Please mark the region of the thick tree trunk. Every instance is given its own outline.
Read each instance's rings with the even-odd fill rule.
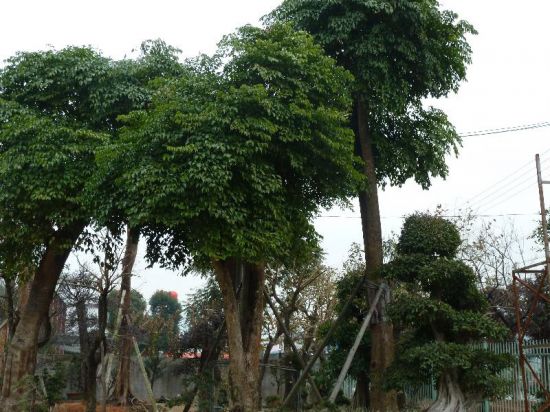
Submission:
[[[124,299],[122,303],[122,309],[121,313],[122,319],[120,330],[119,364],[115,389],[115,397],[118,403],[122,405],[127,405],[131,396],[130,379],[130,364],[133,347],[132,337],[130,335],[130,330],[127,318],[130,314],[131,302],[131,279],[133,267],[136,259],[139,240],[139,232],[129,226],[127,228],[127,236],[124,255],[122,260],[121,293],[125,291]]]
[[[359,100],[356,106],[356,137],[360,154],[364,162],[364,173],[367,179],[367,190],[359,194],[359,199],[365,252],[367,277],[374,282],[380,281],[380,269],[383,263],[382,231],[381,225],[375,162],[372,140],[368,128],[368,110],[363,101]],[[386,319],[384,305],[379,305],[377,313],[377,319],[371,327],[372,345],[371,349],[370,378],[370,409],[374,412],[389,412],[398,410],[395,391],[383,392],[383,380],[384,372],[394,359],[394,352],[393,325]],[[373,296],[368,296],[371,301]],[[366,395],[363,399],[367,399]]]
[[[265,275],[264,265],[258,264],[245,264],[241,265],[237,260],[213,261],[215,272],[223,297],[225,318],[227,327],[230,358],[231,389],[232,411],[253,412],[260,410],[259,393],[258,393],[260,373],[260,344],[264,305],[263,294]],[[241,281],[242,283],[239,300],[237,300],[236,291]]]
[[[452,372],[444,374],[439,380],[438,385],[438,398],[430,407],[427,412],[466,412],[468,408],[466,400]]]
[[[23,309],[13,337],[9,346],[4,369],[2,389],[2,402],[3,410],[18,410],[15,406],[17,399],[23,388],[16,390],[18,383],[27,376],[33,375],[35,371],[38,334],[44,317],[48,315],[50,306],[57,282],[72,248],[82,230],[85,225],[76,225],[68,230],[59,230],[47,246],[31,284],[29,298]]]

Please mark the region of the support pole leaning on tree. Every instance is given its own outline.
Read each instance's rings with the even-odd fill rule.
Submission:
[[[332,392],[330,393],[329,402],[333,403],[336,399],[337,395],[341,388],[346,377],[356,352],[367,329],[375,309],[383,293],[387,288],[386,284],[381,284],[379,287],[374,299],[371,304],[368,312],[357,335],[354,343],[349,352]]]
[[[359,292],[367,279],[365,274],[356,285],[337,318],[317,348],[317,349],[302,372],[281,406],[283,410],[289,403],[292,398],[300,388],[315,363],[321,354],[339,325],[346,314],[353,300]]]

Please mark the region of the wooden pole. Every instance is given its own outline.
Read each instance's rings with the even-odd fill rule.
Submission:
[[[371,304],[368,312],[361,326],[354,343],[349,352],[333,390],[329,398],[329,402],[333,403],[336,399],[337,395],[341,388],[348,372],[356,352],[366,331],[377,304],[382,294],[387,288],[385,284],[381,284],[379,287],[374,299]]]
[[[545,183],[542,178],[541,169],[540,158],[539,154],[536,154],[536,158],[537,178],[538,184],[541,214],[542,229],[546,264],[549,265],[550,263],[550,252],[548,232],[548,224],[546,214],[546,209],[544,195],[543,184]]]

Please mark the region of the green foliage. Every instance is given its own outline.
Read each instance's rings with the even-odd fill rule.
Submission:
[[[153,316],[159,316],[165,319],[168,319],[181,314],[182,308],[176,297],[172,296],[169,291],[157,290],[151,297],[149,300],[150,311]]]
[[[64,364],[58,361],[54,366],[53,371],[48,371],[48,369],[44,369],[42,377],[44,382],[44,386],[46,391],[47,397],[47,403],[51,406],[55,405],[58,402],[63,399],[63,393],[66,386],[67,378],[67,372]]]
[[[96,165],[96,156],[98,149],[116,138],[119,124],[118,116],[143,107],[151,98],[151,80],[163,74],[161,60],[174,72],[174,50],[159,41],[145,43],[142,56],[135,60],[113,61],[86,47],[70,47],[60,50],[19,53],[9,59],[0,71],[0,179],[2,186],[0,193],[0,232],[1,236],[0,257],[5,270],[18,270],[15,266],[35,263],[53,235],[73,241],[74,233],[78,234],[86,224],[110,212],[113,185],[112,174],[99,175]]]
[[[457,149],[460,139],[444,113],[432,107],[425,108],[422,100],[428,97],[441,97],[457,90],[460,82],[465,78],[467,65],[470,61],[471,50],[464,36],[475,32],[471,25],[458,19],[455,12],[440,10],[437,0],[381,0],[377,1],[355,0],[286,0],[269,16],[268,21],[291,21],[296,28],[310,32],[329,55],[354,74],[356,98],[367,104],[368,130],[373,138],[376,170],[379,182],[400,185],[410,178],[414,178],[424,189],[430,185],[431,176],[445,176],[448,170],[445,161],[445,155]]]
[[[170,295],[170,292],[159,290],[153,294],[149,300],[150,311],[152,318],[158,318],[157,322],[161,325],[161,330],[155,331],[159,333],[150,334],[154,342],[153,346],[162,351],[173,350],[174,346],[174,341],[179,333],[180,328],[179,326],[181,319],[182,307],[177,298]]]
[[[221,292],[214,278],[210,276],[205,286],[199,289],[187,298],[183,306],[183,311],[185,326],[185,331],[181,337],[179,349],[184,352],[193,351],[199,351],[206,353],[212,350],[212,346],[219,329],[221,328],[224,322],[222,298]]]
[[[101,134],[81,128],[76,128],[69,122],[54,120],[32,109],[27,108],[17,103],[4,100],[0,94],[0,179],[2,186],[0,193],[0,232],[3,240],[0,245],[0,253],[5,264],[32,261],[39,246],[47,242],[54,231],[54,227],[63,229],[87,220],[89,213],[83,193],[83,188],[95,170],[94,150],[106,139]]]
[[[188,63],[188,71],[180,79],[160,85],[148,110],[135,112],[122,118],[126,125],[120,144],[105,155],[114,156],[121,172],[119,184],[126,189],[121,199],[132,225],[145,225],[143,233],[149,238],[148,257],[154,262],[182,264],[188,256],[219,259],[237,257],[253,262],[268,260],[283,256],[305,241],[315,243],[317,237],[310,221],[319,209],[347,199],[354,193],[360,178],[355,168],[357,161],[353,154],[353,134],[347,127],[350,108],[349,87],[352,76],[329,59],[305,32],[294,32],[288,25],[276,25],[267,30],[246,26],[222,41],[217,55],[211,58],[203,57]]]
[[[398,242],[397,253],[404,255],[418,254],[430,256],[452,257],[456,255],[458,249],[461,243],[460,233],[452,222],[427,214],[416,214],[409,217],[404,224],[402,232]]]
[[[398,344],[397,355],[387,378],[388,386],[396,388],[426,383],[445,375],[452,376],[468,396],[489,398],[503,395],[506,383],[497,374],[511,364],[508,355],[496,354],[471,344],[481,341],[497,341],[506,337],[507,332],[505,328],[491,319],[487,314],[487,303],[482,293],[475,288],[476,279],[471,269],[455,258],[460,242],[456,226],[440,217],[423,214],[415,214],[406,219],[397,249],[397,257],[384,267],[385,275],[400,282],[390,309],[390,315],[401,334]]]
[[[132,289],[130,295],[130,315],[133,324],[140,324],[142,320],[147,307],[147,303],[144,297],[138,290]],[[120,295],[119,291],[112,290],[114,291],[109,292],[107,300],[108,300],[107,306],[108,318],[108,329],[113,330],[117,315],[120,303]]]

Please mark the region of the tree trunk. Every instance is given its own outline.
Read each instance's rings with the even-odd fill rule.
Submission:
[[[381,280],[379,271],[383,263],[382,233],[380,215],[375,161],[372,140],[368,128],[368,110],[364,102],[358,100],[356,106],[356,137],[360,154],[364,162],[364,173],[367,179],[367,190],[359,194],[359,199],[363,234],[366,263],[366,271],[368,279],[377,282]],[[377,318],[371,328],[372,341],[370,371],[370,409],[374,412],[386,412],[397,411],[397,400],[395,391],[383,392],[383,379],[384,373],[394,359],[393,325],[386,319],[384,304],[378,306]],[[373,300],[373,294],[369,293],[369,300]],[[368,399],[365,395],[362,399]]]
[[[358,409],[363,407],[369,404],[369,384],[370,380],[367,371],[361,371],[357,377],[356,388],[353,396],[352,403],[353,407]]]
[[[292,344],[288,336],[286,334],[283,339],[284,359],[284,364],[288,369],[284,373],[285,378],[284,381],[284,398],[285,400],[288,396],[297,379],[294,360],[295,355],[292,350]],[[284,325],[287,331],[291,331],[290,322],[290,313],[286,312],[283,316]],[[291,398],[289,402],[289,406],[297,410],[299,398],[297,394]]]
[[[223,261],[213,261],[215,272],[223,297],[225,318],[227,327],[230,358],[231,392],[232,411],[247,412],[255,412],[260,410],[259,397],[258,393],[260,373],[260,344],[264,304],[263,291],[265,276],[264,265],[247,263],[242,265],[235,259]],[[241,281],[242,283],[239,301],[237,300],[236,291]]]
[[[9,331],[8,342],[12,338],[15,333],[15,329],[17,324],[16,317],[16,311],[14,298],[15,294],[14,281],[9,278],[4,278],[6,291],[7,303],[8,330]]]
[[[85,225],[76,225],[68,230],[58,230],[46,248],[31,284],[29,298],[23,309],[13,337],[9,345],[4,369],[2,389],[2,402],[3,410],[14,409],[18,395],[22,393],[22,388],[16,390],[19,381],[28,376],[34,374],[36,363],[37,342],[39,330],[45,316],[48,316],[50,307],[57,282],[73,246]]]
[[[430,407],[427,412],[467,412],[467,404],[464,395],[454,377],[454,373],[450,372],[445,374],[439,379],[438,388],[438,398]]]
[[[100,339],[101,333],[101,325],[99,328],[99,337],[96,337],[95,342],[91,342],[91,338],[88,329],[88,324],[86,304],[86,300],[82,299],[76,303],[76,309],[80,347],[81,365],[81,371],[82,387],[86,404],[86,412],[96,412],[96,394],[97,380],[96,373],[98,364],[97,357],[97,343]]]
[[[87,314],[86,303],[84,299],[79,299],[76,303],[75,307],[76,311],[80,352],[80,370],[81,386],[85,396],[87,393],[88,384],[87,355],[89,351],[89,339],[87,323]]]
[[[131,276],[137,253],[139,238],[139,231],[128,226],[127,229],[127,236],[124,255],[122,261],[121,288],[121,293],[125,291],[121,314],[122,318],[120,329],[119,363],[115,391],[115,397],[120,405],[127,405],[131,396],[130,379],[130,364],[133,347],[132,339],[128,322],[128,316],[130,316],[131,300]]]
[[[261,383],[265,374],[265,372],[267,368],[266,366],[269,362],[271,356],[271,352],[275,344],[282,334],[283,334],[281,330],[277,329],[275,336],[271,337],[267,344],[262,357],[262,364],[260,376],[260,389],[261,387]]]

